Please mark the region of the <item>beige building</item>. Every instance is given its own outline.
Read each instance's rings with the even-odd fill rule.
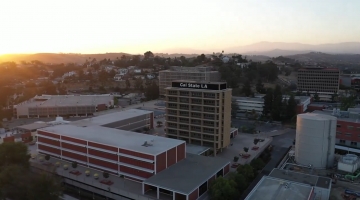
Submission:
[[[202,81],[213,82],[220,81],[220,74],[218,71],[214,71],[213,72],[212,67],[183,67],[173,66],[168,70],[164,70],[159,72],[159,84],[160,94],[161,96],[165,95],[165,89],[166,87],[170,87],[172,83],[172,81],[179,80],[183,80]]]
[[[224,148],[228,147],[230,143],[231,115],[231,109],[232,89],[228,89],[225,82],[207,82],[185,81],[173,81],[172,86],[165,89],[166,113],[166,133],[169,138],[185,140],[188,143],[196,145],[209,147],[217,150],[213,152],[215,155]]]
[[[304,92],[324,94],[331,94],[338,93],[339,87],[340,76],[340,72],[339,69],[335,68],[308,67],[307,68],[303,68],[298,70],[298,80],[297,84],[298,90]]]

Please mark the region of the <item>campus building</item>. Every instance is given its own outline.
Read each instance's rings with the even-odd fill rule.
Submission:
[[[335,148],[338,149],[348,151],[355,153],[360,154],[360,108],[349,108],[348,111],[340,111],[339,109],[327,110],[321,110],[323,111],[315,110],[314,113],[330,115],[337,117],[336,137]]]
[[[105,95],[46,95],[36,96],[31,99],[14,106],[13,110],[14,114],[17,118],[31,118],[63,116],[85,116],[92,115],[96,112],[106,110],[110,107],[114,105],[113,99],[112,95],[107,94]]]
[[[288,170],[284,170],[275,168],[268,176],[263,176],[262,178],[245,199],[246,200],[285,200],[289,199],[294,200],[311,200],[309,199],[328,200],[330,197],[330,193],[332,181],[330,178],[307,174],[302,173]]]
[[[248,112],[252,112],[254,111],[260,115],[263,111],[264,103],[264,99],[262,96],[256,97],[238,97],[234,96],[233,95],[232,100],[238,107],[238,112],[244,113]],[[296,96],[294,97],[297,103],[296,112],[299,114],[304,113],[308,108],[308,107],[312,100],[311,97],[305,96]],[[283,95],[283,100],[287,100],[291,97],[287,95]]]
[[[171,87],[172,81],[178,80],[182,80],[203,81],[213,82],[220,81],[220,74],[218,71],[214,71],[213,72],[212,67],[207,67],[203,66],[199,67],[185,67],[173,66],[169,68],[171,69],[160,71],[159,74],[159,86],[160,94],[161,96],[165,95],[165,88],[170,87]]]
[[[91,193],[100,193],[105,197],[117,199],[159,199],[196,200],[207,192],[212,181],[221,176],[225,176],[230,170],[230,162],[226,159],[200,156],[201,152],[195,154],[187,153],[186,141],[132,132],[147,127],[152,128],[154,112],[134,109],[107,114],[91,118],[62,124],[37,128],[37,147],[40,154],[52,156],[52,160],[71,163],[75,161],[79,164],[79,168],[84,171],[88,169],[108,172],[113,178],[115,189],[106,189],[97,181],[90,178],[74,178],[71,174],[64,171],[61,167],[56,170],[66,183]],[[31,160],[36,169],[43,169],[42,165],[36,164],[37,160]],[[128,187],[123,184],[128,180],[132,183],[126,183]]]
[[[172,86],[165,89],[166,115],[166,132],[168,137],[171,138],[183,140],[191,144],[210,147],[214,150],[214,154],[226,147],[230,144],[231,110],[231,100],[232,90],[227,87],[226,83],[222,82],[207,82],[185,81],[173,81]]]
[[[339,89],[340,76],[340,72],[339,69],[335,68],[310,67],[305,67],[307,68],[302,68],[298,70],[298,76],[297,87],[298,91],[305,92],[307,92],[311,94],[318,93],[320,98],[322,94],[326,95],[327,94],[331,95],[333,94],[337,94]]]

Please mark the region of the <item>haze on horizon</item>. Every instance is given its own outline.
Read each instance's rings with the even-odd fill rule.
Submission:
[[[98,53],[113,52],[142,53],[149,50],[164,53],[171,49],[195,49],[218,52],[225,48],[246,45],[262,41],[277,42],[291,42],[312,44],[348,42],[360,42],[360,11],[360,1],[352,0],[347,1],[329,0],[314,1],[310,0],[293,1],[269,0],[226,0],[222,1],[196,0],[171,1],[159,0],[148,1],[134,0],[130,1],[120,0],[89,1],[83,0],[55,0],[51,1],[39,0],[14,0],[2,2],[0,10],[1,31],[0,36],[0,54],[49,52],[50,53]]]

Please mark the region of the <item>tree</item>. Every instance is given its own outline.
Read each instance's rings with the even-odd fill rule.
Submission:
[[[252,160],[250,164],[252,168],[256,171],[261,170],[265,167],[265,165],[264,161],[260,158],[255,158],[257,159]]]
[[[103,177],[106,179],[109,178],[109,173],[104,171],[103,173]]]
[[[45,156],[45,160],[48,161],[50,160],[50,155],[46,154]]]
[[[48,174],[32,174],[31,183],[28,187],[27,192],[28,190],[27,195],[28,194],[26,199],[31,200],[43,200],[58,199],[61,195],[62,197],[62,191],[63,189],[61,185],[62,184],[61,180],[54,177]]]
[[[159,97],[159,87],[155,82],[151,82],[149,85],[148,83],[145,89],[145,93],[144,93],[147,100],[148,101],[156,99],[160,98]]]
[[[154,58],[154,54],[150,51],[148,51],[144,53],[144,59],[146,60],[150,58]]]
[[[129,79],[126,79],[125,84],[126,82],[126,89],[129,89],[131,85]]]
[[[250,82],[249,80],[246,80],[244,84],[242,89],[242,93],[247,97],[249,97],[252,93]]]
[[[140,79],[141,78],[135,80],[135,87],[136,89],[140,89],[141,85],[142,87],[143,81]]]
[[[236,118],[239,108],[237,103],[235,99],[232,100],[231,109],[231,116],[232,118]]]
[[[270,87],[267,91],[267,93],[264,98],[264,101],[263,114],[266,116],[271,112],[273,103],[273,91]]]
[[[320,100],[318,93],[316,92],[314,96],[314,101],[317,102]]]
[[[259,139],[255,138],[253,142],[255,146],[259,143]]]
[[[28,154],[28,150],[26,145],[22,143],[4,143],[0,144],[0,168],[4,166],[11,165],[19,165],[25,168],[29,168],[29,160],[31,156]]]
[[[247,182],[251,182],[253,179],[255,175],[254,173],[254,169],[248,164],[244,164],[246,165],[241,165],[237,168],[237,172],[240,174],[242,174],[245,178]]]
[[[72,161],[72,166],[75,170],[77,168],[78,164],[75,160],[73,163]]]
[[[248,147],[244,147],[243,149],[245,152],[246,154],[249,150],[249,148]]]
[[[281,87],[278,85],[276,85],[276,87],[274,91],[273,98],[271,114],[272,119],[276,120],[280,120],[281,118],[281,111],[283,98],[282,97]]]
[[[219,177],[213,181],[210,187],[209,193],[212,200],[233,200],[239,198],[239,193],[237,189],[236,190],[237,185],[235,181],[234,180],[226,179],[222,178],[224,177]]]
[[[351,108],[355,106],[356,105],[355,101],[356,103],[356,97],[355,95],[351,95],[348,97],[341,97],[340,102],[341,100],[341,104],[340,109],[344,111],[347,111],[349,107],[350,108]]]
[[[290,119],[296,115],[296,111],[297,103],[295,99],[294,95],[291,95],[287,103],[288,103],[287,108],[287,118]]]
[[[233,172],[230,172],[228,176],[230,181],[231,180],[232,180],[237,184],[237,188],[240,193],[242,193],[248,186],[248,184],[245,177],[241,174]]]
[[[265,87],[264,89],[264,84],[263,84],[261,79],[258,79],[257,83],[256,84],[256,90],[257,92],[262,94],[266,92]]]

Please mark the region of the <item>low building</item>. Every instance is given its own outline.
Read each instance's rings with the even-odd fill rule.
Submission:
[[[18,118],[27,117],[25,118],[42,117],[69,116],[85,116],[92,115],[96,112],[105,110],[113,105],[113,96],[108,94],[104,95],[46,95],[36,96],[31,99],[16,105],[14,105],[14,115]]]
[[[264,103],[264,99],[261,95],[257,97],[232,97],[232,99],[238,106],[238,112],[252,112],[254,111],[259,114],[263,112]],[[305,96],[296,96],[294,97],[297,103],[297,107],[296,110],[298,114],[303,113],[308,109],[308,105],[310,104],[312,100],[311,97]],[[287,95],[283,95],[283,99],[287,100],[291,97]]]
[[[328,200],[330,196],[330,193],[332,181],[330,178],[317,176],[286,170],[277,169],[273,169],[269,176],[264,176],[253,189],[250,193],[244,200],[285,200],[289,199],[294,200],[307,200],[311,199],[324,200]]]

